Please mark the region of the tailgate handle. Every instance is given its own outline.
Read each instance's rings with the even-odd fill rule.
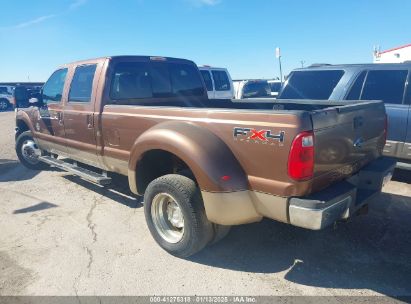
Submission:
[[[356,116],[358,117],[354,117],[353,121],[354,129],[355,129],[359,128],[363,126],[363,117],[361,116]]]

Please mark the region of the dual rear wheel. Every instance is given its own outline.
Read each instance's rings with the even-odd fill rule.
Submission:
[[[151,182],[146,190],[144,198],[144,209],[146,221],[149,229],[156,242],[164,249],[173,255],[180,257],[188,257],[198,252],[211,243],[215,243],[228,234],[230,227],[214,224],[208,221],[199,189],[194,181],[188,177],[182,175],[170,174],[158,178]]]

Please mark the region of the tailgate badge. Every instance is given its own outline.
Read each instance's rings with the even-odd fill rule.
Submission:
[[[235,127],[233,130],[233,134],[234,140],[246,141],[247,142],[260,143],[272,145],[276,143],[284,143],[285,132],[281,131],[277,134],[270,130],[265,129],[257,130],[252,128],[248,128]]]

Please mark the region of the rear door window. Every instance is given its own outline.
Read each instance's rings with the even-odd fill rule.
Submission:
[[[213,70],[212,73],[214,81],[215,89],[217,91],[227,91],[231,90],[230,82],[226,72],[224,71]]]
[[[405,85],[408,73],[408,70],[373,70],[368,72],[361,97],[361,100],[382,100],[386,103],[397,104],[402,104],[403,100]]]
[[[69,95],[69,102],[90,102],[92,93],[93,82],[96,69],[97,65],[95,63],[91,65],[85,65],[76,67],[75,73],[72,80]]]
[[[211,77],[210,72],[206,70],[200,70],[202,76],[206,85],[207,89],[207,91],[213,91],[213,85]]]
[[[333,91],[344,74],[344,70],[324,70],[320,71],[297,71],[293,72],[288,80],[286,85],[283,90],[280,97],[282,99],[309,99],[328,100],[333,92]]]

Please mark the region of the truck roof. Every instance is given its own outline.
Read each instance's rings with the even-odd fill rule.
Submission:
[[[185,59],[169,57],[159,56],[137,55],[117,55],[113,56],[107,56],[94,58],[72,62],[62,65],[62,67],[65,67],[74,65],[85,64],[98,61],[111,60],[133,60],[141,59],[149,61],[148,60],[162,60],[170,62],[183,62],[192,64],[196,64],[193,61]]]

